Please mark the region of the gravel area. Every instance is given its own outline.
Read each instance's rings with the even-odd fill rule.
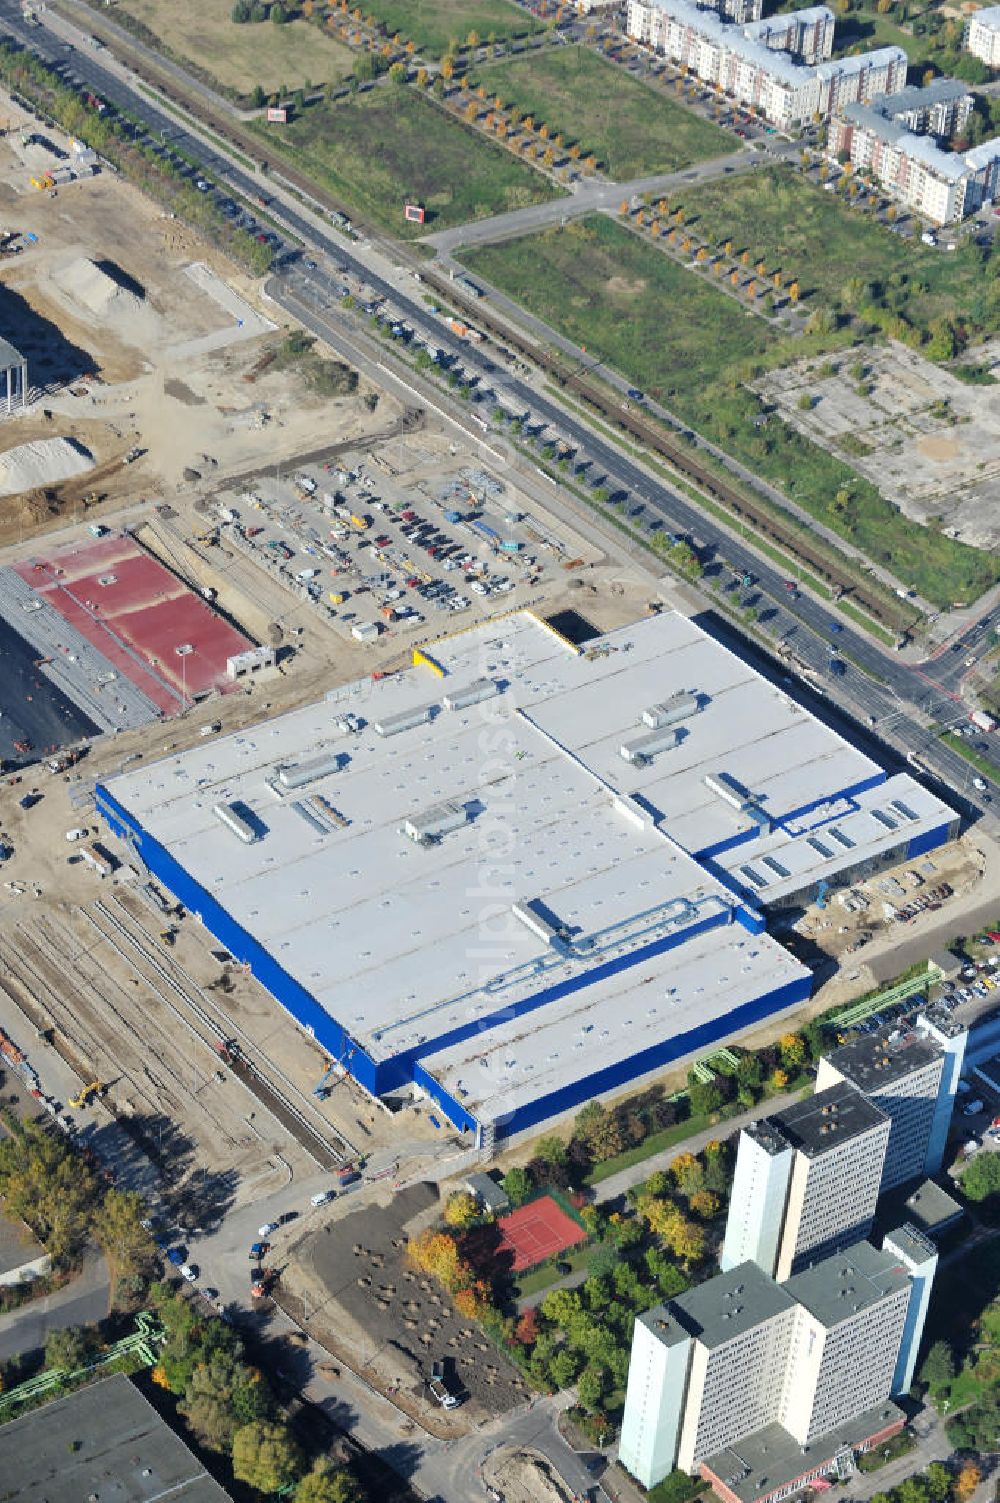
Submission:
[[[444,1289],[410,1266],[406,1253],[407,1232],[419,1230],[431,1219],[439,1201],[436,1186],[420,1183],[396,1195],[386,1206],[358,1202],[358,1209],[318,1229],[298,1250],[304,1274],[323,1287],[322,1319],[335,1330],[341,1344],[356,1344],[356,1352],[344,1356],[354,1367],[377,1370],[379,1376],[399,1385],[400,1393],[426,1397],[426,1383],[433,1361],[443,1359],[449,1388],[498,1416],[529,1397],[529,1386],[478,1325],[458,1315]]]

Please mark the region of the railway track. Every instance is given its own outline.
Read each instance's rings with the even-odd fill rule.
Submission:
[[[261,1068],[262,1052],[219,1006],[197,987],[174,960],[161,958],[148,944],[148,936],[117,896],[108,901],[98,900],[86,914],[90,923],[182,1026],[183,1030],[219,1060],[221,1047],[228,1044],[227,1066],[322,1168],[333,1168],[347,1163],[355,1154],[353,1146],[316,1114],[298,1107],[293,1099],[297,1088],[268,1060],[266,1071]],[[231,1049],[233,1039],[239,1042],[238,1052]]]

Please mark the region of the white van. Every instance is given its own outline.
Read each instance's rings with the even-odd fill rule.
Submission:
[[[69,842],[76,842],[87,838],[90,832],[85,828],[76,828],[67,831],[64,838]]]
[[[310,1206],[317,1207],[324,1205],[334,1198],[334,1192],[331,1190],[327,1190],[316,1193],[310,1197]]]

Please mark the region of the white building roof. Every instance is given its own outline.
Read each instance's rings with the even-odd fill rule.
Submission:
[[[977,171],[987,168],[1000,157],[1000,137],[992,138],[973,147],[964,153],[964,160],[970,169]]]
[[[992,30],[1000,30],[1000,5],[978,9],[970,15],[969,20]]]
[[[733,911],[739,902],[725,871],[776,851],[790,873],[764,890],[766,900],[851,864],[893,842],[893,831],[869,817],[868,805],[888,799],[878,766],[686,618],[669,612],[611,633],[580,653],[527,612],[461,632],[429,649],[444,678],[421,666],[378,682],[366,678],[314,704],[109,780],[108,791],[378,1061],[420,1047],[562,982],[577,986],[589,970],[623,968],[427,1061],[481,1103],[509,1089],[511,1069],[534,1096],[543,1081],[570,1081],[763,995],[805,973],[775,941],[731,923],[698,935],[698,922]],[[896,840],[948,823],[952,812],[904,775],[890,786],[914,810]],[[624,759],[619,748],[674,715],[679,740],[640,767]],[[849,834],[850,846],[828,842],[828,857],[807,840],[824,818]],[[668,938],[681,941],[658,959],[628,965],[633,952]],[[359,734],[336,729],[346,709],[364,721]],[[697,856],[715,847],[716,872]],[[739,888],[753,894],[756,885],[736,871]],[[759,832],[733,849],[718,850],[749,832]],[[484,679],[499,691],[483,699]]]

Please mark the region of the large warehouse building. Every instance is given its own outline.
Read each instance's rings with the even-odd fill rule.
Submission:
[[[144,864],[366,1089],[379,1096],[419,1089],[484,1147],[704,1049],[808,996],[811,974],[767,934],[763,909],[810,900],[829,885],[941,844],[955,831],[956,815],[907,775],[888,775],[691,621],[669,613],[622,628],[579,651],[529,613],[518,613],[445,639],[409,671],[335,690],[326,700],[98,785],[98,810]]]

